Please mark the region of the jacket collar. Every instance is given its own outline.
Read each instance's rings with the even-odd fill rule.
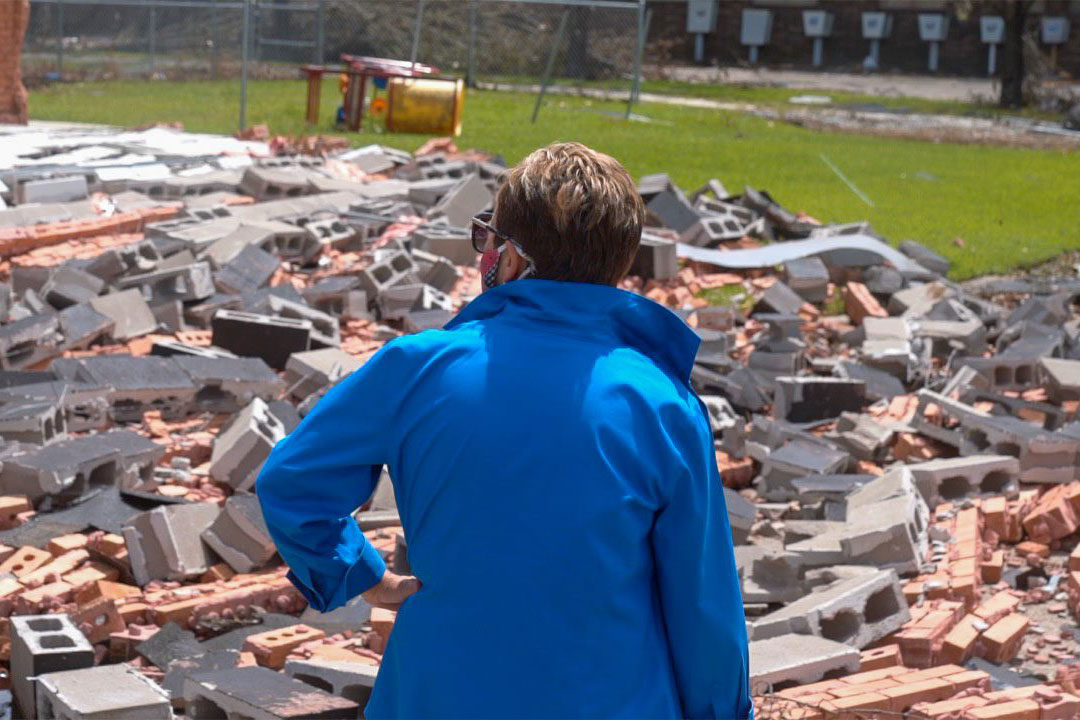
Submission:
[[[671,311],[645,297],[610,286],[529,278],[510,282],[483,293],[466,306],[444,327],[448,330],[465,323],[485,320],[498,316],[521,319],[528,323],[580,332],[599,339],[607,337],[613,344],[631,348],[650,358],[667,373],[687,383],[700,342],[696,333]]]

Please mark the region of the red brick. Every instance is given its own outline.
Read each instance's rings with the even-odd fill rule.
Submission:
[[[293,649],[309,641],[322,639],[326,636],[323,631],[300,624],[248,636],[243,645],[243,650],[253,652],[259,665],[279,670],[283,668],[286,659]]]
[[[945,680],[940,678],[932,678],[918,682],[909,682],[890,689],[884,689],[879,692],[889,699],[889,709],[895,712],[907,712],[913,705],[923,702],[934,702],[946,699],[953,694],[953,686]]]
[[[867,717],[866,711],[879,710],[889,710],[890,699],[882,694],[873,692],[868,692],[862,694],[826,701],[820,704],[821,709],[827,712],[830,720],[854,720]]]
[[[20,524],[17,519],[20,514],[34,509],[26,496],[19,495],[17,496],[0,496],[0,530],[12,528]]]
[[[982,656],[988,660],[999,663],[1012,659],[1018,652],[1024,636],[1030,624],[1030,619],[1020,613],[1013,613],[1001,619],[982,634],[980,641],[982,649]]]
[[[865,285],[858,282],[848,282],[846,286],[845,299],[845,311],[855,325],[861,324],[866,317],[888,317],[888,314]]]
[[[967,717],[973,720],[1040,720],[1040,706],[1032,700],[1016,700],[1010,702],[988,705],[967,711]]]
[[[868,671],[901,665],[902,661],[900,652],[900,648],[898,644],[892,644],[881,647],[862,651],[860,657],[860,671]]]
[[[940,658],[945,661],[958,664],[965,662],[974,653],[975,645],[980,632],[973,625],[977,622],[983,622],[977,616],[969,614],[962,619],[946,635],[942,643]]]
[[[31,546],[24,546],[19,549],[0,565],[0,574],[11,573],[17,578],[22,578],[53,559],[52,555],[48,552]]]
[[[930,718],[937,718],[945,716],[955,718],[966,710],[987,705],[989,701],[981,697],[975,696],[960,698],[955,698],[932,703],[918,704],[912,707],[913,713]]]

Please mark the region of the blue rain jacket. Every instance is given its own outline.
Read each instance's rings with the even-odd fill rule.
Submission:
[[[377,583],[386,566],[349,515],[370,497],[384,464],[390,469],[413,572],[424,584],[400,609],[365,716],[382,717],[684,717],[751,718],[745,624],[728,520],[707,416],[688,381],[699,339],[675,314],[645,298],[612,287],[526,278],[483,293],[444,328],[395,339],[326,395],[269,457],[256,485],[269,531],[291,569],[290,578],[318,611],[334,609]]]

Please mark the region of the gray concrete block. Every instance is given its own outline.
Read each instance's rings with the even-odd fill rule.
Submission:
[[[846,412],[860,412],[867,403],[865,382],[859,380],[825,377],[805,377],[783,376],[776,379],[773,408],[774,417],[792,422],[802,423],[835,418]]]
[[[1040,384],[1046,388],[1051,398],[1059,403],[1069,400],[1080,400],[1080,360],[1044,357],[1039,360],[1038,376]]]
[[[173,716],[168,694],[164,689],[127,664],[118,664],[48,673],[37,677],[37,712],[40,720],[172,720]]]
[[[940,458],[907,466],[920,493],[931,508],[942,502],[954,502],[970,496],[985,495],[999,495],[1017,489],[1020,472],[1020,464],[1018,458],[1002,455],[973,455],[965,457]]]
[[[846,644],[819,637],[796,634],[787,634],[749,642],[750,689],[753,694],[761,694],[791,686],[816,682],[826,678],[847,675],[858,672],[860,664],[860,654],[858,650]]]
[[[276,554],[276,548],[265,525],[258,499],[253,495],[234,495],[227,500],[221,512],[213,523],[202,534],[202,539],[237,572],[247,573],[266,564]]]
[[[383,292],[396,285],[415,283],[417,276],[416,264],[407,252],[397,252],[373,263],[361,271],[359,277],[369,300],[377,299]],[[432,252],[440,255],[437,251],[428,249]],[[471,253],[475,258],[475,251]]]
[[[0,486],[5,494],[25,494],[36,506],[47,498],[52,506],[66,505],[76,501],[89,489],[118,485],[124,474],[123,457],[117,449],[107,442],[102,442],[98,435],[59,441],[41,448],[28,446],[5,457],[0,472]]]
[[[275,399],[285,387],[285,382],[260,358],[202,357],[191,355],[175,355],[172,360],[191,380],[196,389],[193,402],[195,410],[217,413],[235,413],[257,398],[267,401]]]
[[[116,324],[113,319],[97,311],[88,303],[81,303],[64,308],[58,315],[59,328],[63,338],[62,348],[66,350],[85,349],[95,342],[111,335],[114,331]]]
[[[314,190],[306,175],[293,172],[287,169],[282,169],[266,167],[250,167],[245,170],[239,185],[241,191],[261,201],[268,200],[275,200],[285,197],[296,197],[310,193]]]
[[[340,331],[338,319],[298,301],[291,300],[276,294],[271,293],[266,296],[266,306],[272,315],[279,318],[310,322],[312,327],[310,342],[311,349],[340,346]]]
[[[838,580],[814,591],[776,611],[756,620],[753,624],[752,640],[762,640],[781,636],[791,633],[816,636],[861,649],[900,628],[911,616],[896,572],[860,568],[865,571]]]
[[[900,243],[899,248],[900,251],[930,271],[943,276],[947,274],[952,264],[945,258],[926,247],[914,241],[908,240]]]
[[[215,557],[201,539],[201,535],[214,521],[221,511],[216,505],[208,503],[192,503],[155,508],[132,518],[123,529],[123,535],[129,554],[132,573],[137,584],[141,586],[153,580],[182,580],[196,577],[205,572],[215,561]]]
[[[646,280],[652,279],[662,281],[672,279],[678,272],[677,249],[676,243],[654,233],[643,232],[629,274],[639,276]]]
[[[121,290],[136,288],[142,293],[146,301],[162,302],[170,300],[178,300],[189,302],[205,299],[214,294],[214,280],[209,263],[203,262],[196,262],[191,264],[163,269],[157,269],[148,273],[126,276],[115,281],[115,286]]]
[[[647,213],[658,219],[663,227],[669,228],[683,234],[702,218],[700,213],[694,209],[681,192],[670,190],[665,190],[656,194],[646,205]]]
[[[471,244],[471,233],[466,229],[435,223],[430,223],[417,229],[413,234],[413,242],[415,247],[445,258],[454,265],[471,265],[476,263],[478,256]]]
[[[15,202],[19,205],[37,203],[60,203],[86,199],[88,195],[88,186],[86,176],[81,174],[44,179],[30,180],[18,183],[15,188]]]
[[[276,257],[254,245],[246,245],[234,257],[214,274],[214,282],[217,289],[224,293],[240,294],[256,290],[266,285],[280,266],[280,262]]]
[[[115,325],[111,335],[117,340],[124,341],[153,332],[157,327],[157,322],[141,291],[137,287],[126,290],[97,297],[89,301],[90,306],[97,312],[111,319]]]
[[[724,487],[724,496],[729,522],[732,532],[734,545],[746,544],[752,526],[756,516],[756,510],[753,503],[747,500],[730,488]]]
[[[353,720],[360,710],[355,702],[340,698],[285,675],[263,667],[245,667],[205,674],[196,674],[187,678],[184,687],[187,716],[191,720],[216,720],[222,717],[247,718],[254,720],[289,720],[296,718],[332,719],[339,718]]]
[[[49,314],[37,314],[0,326],[0,370],[18,370],[32,366],[60,354],[63,338],[57,316]]]
[[[122,354],[114,354],[81,358],[77,360],[61,359],[54,361],[51,367],[66,378],[87,382],[111,389],[111,414],[114,420],[122,422],[139,422],[147,410],[159,410],[165,419],[174,419],[186,416],[194,402],[196,387],[189,378],[172,359],[152,356],[134,356]]]
[[[379,665],[365,662],[358,656],[358,662],[311,660],[288,660],[283,668],[286,675],[356,703],[362,711],[371,695],[378,673]]]
[[[790,484],[792,480],[810,475],[832,475],[843,471],[851,461],[849,454],[826,443],[801,439],[789,440],[776,450],[771,452],[763,463],[761,474],[762,482],[758,490],[769,500],[785,500],[794,497],[794,489]]]
[[[26,399],[6,403],[0,406],[0,436],[4,441],[32,443],[43,446],[67,438],[67,408],[58,402],[46,400]]]
[[[270,412],[265,402],[257,398],[236,416],[232,422],[215,440],[211,457],[210,474],[213,479],[229,485],[239,491],[250,491],[253,487],[259,471],[272,449],[285,435],[283,426]]]
[[[233,310],[219,310],[214,313],[211,325],[213,331],[212,344],[243,356],[262,358],[271,368],[283,369],[291,353],[309,350],[313,327],[309,320],[277,317]]]
[[[94,649],[66,614],[33,616],[14,616],[10,618],[11,655],[10,664],[13,697],[15,702],[15,717],[30,719],[38,717],[36,699],[36,677],[47,673],[91,667],[94,663]]]
[[[295,353],[290,356],[285,368],[285,383],[291,396],[298,400],[302,400],[321,389],[333,385],[360,367],[362,363],[353,356],[337,348],[326,348],[317,350]]]
[[[815,304],[824,302],[827,297],[829,278],[828,270],[825,264],[819,257],[811,256],[805,258],[795,259],[787,261],[784,266],[786,284],[806,301]]]

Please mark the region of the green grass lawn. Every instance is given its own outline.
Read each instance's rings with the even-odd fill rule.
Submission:
[[[953,277],[959,279],[1036,263],[1080,245],[1080,153],[945,144],[817,132],[736,113],[646,104],[634,109],[652,122],[626,122],[622,117],[623,105],[565,97],[550,97],[535,125],[529,122],[534,97],[528,95],[474,91],[468,94],[459,146],[480,148],[502,154],[511,164],[538,146],[557,140],[578,140],[615,156],[635,175],[666,171],[688,192],[712,177],[720,178],[732,192],[749,185],[767,189],[785,206],[829,222],[867,220],[893,243],[914,238],[950,258],[954,264]],[[159,121],[182,121],[188,130],[229,133],[237,128],[238,83],[234,81],[175,83],[135,81],[57,85],[30,94],[31,117],[40,120],[66,120],[134,126]],[[248,123],[267,123],[275,133],[336,132],[329,123],[340,98],[333,78],[324,86],[321,128],[307,128],[303,121],[305,91],[302,81],[252,82],[249,87]],[[383,134],[369,130],[349,137],[356,144],[378,142],[412,151],[428,138],[424,136]],[[823,154],[874,203],[866,206],[822,161]]]

